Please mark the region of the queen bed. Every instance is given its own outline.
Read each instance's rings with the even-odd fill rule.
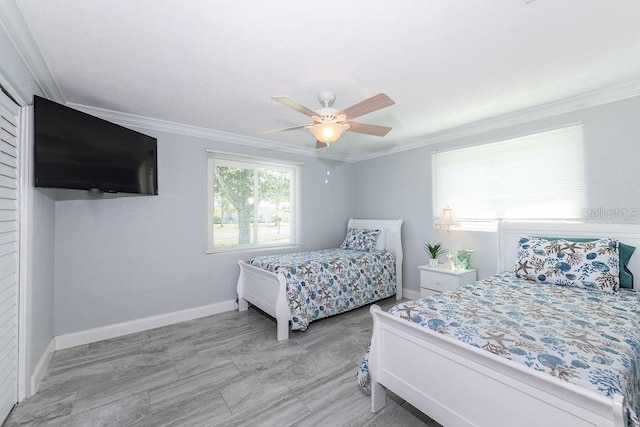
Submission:
[[[347,226],[347,234],[341,248],[271,256],[256,257],[247,261],[239,261],[240,271],[237,286],[239,311],[245,311],[250,303],[276,319],[278,341],[288,339],[290,329],[305,330],[311,321],[344,312],[393,295],[398,299],[402,298],[402,253],[401,230],[402,220],[380,220],[350,219]]]
[[[370,353],[364,364],[370,375],[372,411],[379,411],[386,404],[386,389],[390,390],[445,426],[637,426],[638,390],[640,375],[640,293],[627,289],[618,289],[622,279],[615,267],[623,271],[625,267],[618,265],[621,243],[633,247],[640,246],[640,232],[637,226],[573,223],[555,224],[515,223],[503,222],[499,235],[499,274],[449,293],[399,304],[386,313],[376,306],[372,306],[374,329]],[[582,248],[587,248],[589,264],[598,275],[584,287],[562,281],[573,273],[563,265]],[[554,277],[544,277],[533,268],[544,257],[553,257]],[[552,238],[538,239],[524,236],[552,236],[574,241],[601,239],[597,243],[565,243],[555,246]],[[629,272],[640,273],[640,255],[626,260]],[[608,257],[615,245],[616,253]]]

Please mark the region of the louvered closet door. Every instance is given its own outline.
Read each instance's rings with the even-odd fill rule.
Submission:
[[[18,335],[18,285],[17,278],[18,264],[17,251],[18,247],[17,230],[17,215],[18,211],[17,194],[17,159],[18,123],[19,107],[3,93],[0,92],[0,270],[0,425],[17,401],[18,347],[17,339]]]

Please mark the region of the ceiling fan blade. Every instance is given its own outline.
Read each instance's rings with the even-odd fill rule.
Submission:
[[[341,115],[345,115],[348,119],[352,119],[389,106],[396,103],[383,92],[342,110],[336,113],[336,116]]]
[[[356,122],[348,121],[347,122],[350,126],[347,131],[377,136],[381,137],[386,135],[392,128],[391,127],[360,123]]]
[[[291,98],[287,96],[272,96],[271,98],[289,107],[310,117],[319,115],[316,112],[303,105]]]
[[[329,145],[318,140],[316,140],[316,149],[319,149],[324,148],[328,146]]]
[[[279,132],[294,130],[304,128],[310,125],[299,125],[297,126],[289,127],[285,128],[270,130],[258,132],[259,135],[268,135]]]

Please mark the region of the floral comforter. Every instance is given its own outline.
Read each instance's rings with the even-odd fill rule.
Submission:
[[[395,255],[385,251],[365,252],[346,249],[330,249],[324,250],[269,256],[262,256],[251,259],[249,264],[277,273],[282,273],[287,281],[287,297],[291,313],[291,330],[306,330],[311,321],[348,311],[375,301],[389,297],[396,293]]]
[[[495,354],[572,383],[608,396],[618,393],[625,396],[630,424],[638,426],[640,366],[640,293],[622,288],[618,294],[610,294],[599,291],[530,282],[516,277],[508,271],[453,291],[399,304],[390,309],[389,313]],[[368,384],[367,354],[357,375],[360,383],[365,389]]]

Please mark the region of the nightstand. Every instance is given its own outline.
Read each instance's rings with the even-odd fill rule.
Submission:
[[[420,271],[420,289],[422,298],[430,296],[441,292],[454,290],[461,286],[477,281],[477,272],[475,269],[465,270],[453,270],[449,268],[437,267],[431,267],[427,265],[423,265],[418,267]]]

